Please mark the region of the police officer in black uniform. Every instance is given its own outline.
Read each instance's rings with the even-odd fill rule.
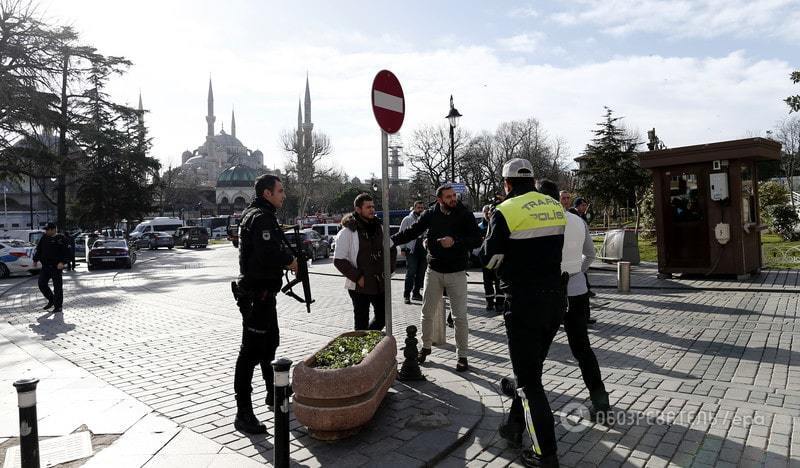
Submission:
[[[251,398],[252,388],[251,384],[255,366],[260,365],[267,390],[266,404],[270,407],[274,407],[274,379],[271,362],[279,345],[279,332],[276,307],[276,296],[281,287],[284,270],[297,271],[297,261],[292,253],[276,218],[276,210],[282,207],[286,197],[281,180],[277,176],[265,174],[257,178],[255,184],[256,197],[242,214],[239,235],[240,242],[239,251],[240,276],[234,289],[237,303],[243,318],[242,342],[235,369],[234,385],[237,405],[237,413],[234,424],[235,428],[243,433],[258,434],[266,433],[266,428],[254,415]]]
[[[69,258],[69,252],[68,241],[64,235],[57,233],[56,223],[47,223],[45,227],[45,233],[39,241],[37,245],[33,260],[42,263],[38,281],[38,287],[48,302],[42,309],[47,310],[54,306],[53,313],[61,313],[63,304],[62,275],[65,264]],[[53,290],[48,286],[51,279],[53,283]]]

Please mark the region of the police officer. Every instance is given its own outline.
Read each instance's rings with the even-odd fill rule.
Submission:
[[[297,262],[292,253],[276,218],[276,210],[282,207],[286,197],[281,180],[277,176],[265,174],[257,178],[255,184],[256,197],[242,214],[242,219],[239,230],[239,258],[240,274],[238,282],[237,304],[243,317],[243,327],[242,342],[236,364],[234,382],[237,406],[237,413],[234,423],[235,428],[243,433],[258,434],[266,433],[266,428],[254,415],[251,398],[252,388],[251,384],[255,366],[259,364],[267,390],[266,404],[272,408],[274,404],[274,379],[271,362],[279,345],[279,332],[276,307],[276,296],[281,287],[284,270],[297,271]]]
[[[498,205],[491,218],[488,233],[482,248],[482,258],[487,268],[498,272],[506,299],[504,314],[510,356],[516,380],[515,388],[502,388],[514,398],[508,419],[500,428],[500,435],[516,444],[521,443],[523,429],[527,426],[533,449],[523,451],[522,460],[526,466],[558,466],[554,419],[542,383],[543,364],[566,310],[566,276],[561,273],[562,249],[566,224],[565,211],[558,201],[535,191],[533,170],[529,161],[516,158],[505,163],[502,172],[507,199]]]
[[[48,302],[42,309],[47,310],[54,306],[53,313],[61,313],[63,302],[63,285],[62,274],[65,264],[69,258],[69,252],[68,241],[64,235],[57,233],[56,223],[47,223],[45,227],[45,233],[39,241],[34,254],[33,260],[42,263],[38,281],[38,287]],[[51,279],[53,283],[53,290],[48,286]]]

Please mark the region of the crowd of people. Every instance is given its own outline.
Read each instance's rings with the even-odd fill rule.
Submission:
[[[527,466],[558,466],[554,419],[542,382],[543,365],[552,342],[563,323],[571,351],[578,363],[592,403],[592,415],[602,416],[610,412],[609,399],[588,336],[590,290],[586,273],[596,256],[587,225],[588,202],[581,197],[571,201],[571,195],[549,180],[536,180],[529,160],[513,159],[503,166],[504,197],[499,197],[496,204],[483,206],[483,219],[478,224],[470,210],[460,202],[453,187],[445,184],[436,190],[436,202],[426,207],[422,201],[416,202],[392,239],[390,265],[395,266],[395,245],[406,258],[407,267],[403,295],[406,304],[422,300],[421,316],[422,346],[417,360],[424,364],[432,355],[433,323],[443,295],[448,296],[455,330],[457,360],[455,371],[469,371],[468,353],[467,273],[471,251],[479,247],[487,311],[503,314],[513,375],[500,381],[502,391],[513,400],[508,416],[500,428],[500,435],[514,444],[520,444],[527,429],[532,445],[521,454]],[[266,174],[256,180],[256,197],[243,214],[240,229],[240,272],[237,300],[243,319],[243,335],[235,376],[237,411],[234,426],[245,433],[262,433],[267,430],[253,414],[251,398],[253,369],[259,364],[268,390],[266,405],[274,408],[272,361],[279,343],[276,300],[284,270],[297,271],[297,262],[274,215],[286,198],[280,178]],[[382,330],[385,325],[385,290],[383,228],[375,213],[375,202],[366,192],[355,197],[353,212],[343,217],[334,255],[334,265],[345,278],[345,287],[351,299],[355,330]]]

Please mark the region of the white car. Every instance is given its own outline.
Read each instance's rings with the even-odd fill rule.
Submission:
[[[13,239],[0,239],[0,278],[5,278],[13,274],[18,274],[22,273],[27,274],[34,273],[39,270],[39,263],[33,261],[33,257],[35,248],[31,243],[21,240]]]

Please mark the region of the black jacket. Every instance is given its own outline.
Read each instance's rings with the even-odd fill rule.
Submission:
[[[294,256],[289,247],[275,215],[275,207],[261,197],[254,199],[242,214],[239,233],[240,243],[239,249],[240,285],[244,290],[259,291],[268,290],[274,292],[279,291],[282,284],[284,268],[291,263]]]
[[[470,251],[481,245],[481,234],[473,214],[459,202],[452,212],[446,213],[442,211],[438,202],[426,210],[412,226],[392,236],[392,240],[395,245],[406,243],[421,235],[427,230],[428,265],[431,269],[440,273],[449,273],[467,270]],[[445,248],[436,240],[447,236],[453,237],[455,241],[453,247]]]
[[[62,234],[57,234],[51,237],[43,234],[37,245],[33,260],[41,262],[43,266],[55,266],[59,263],[65,263],[70,260],[69,243],[66,237]]]

